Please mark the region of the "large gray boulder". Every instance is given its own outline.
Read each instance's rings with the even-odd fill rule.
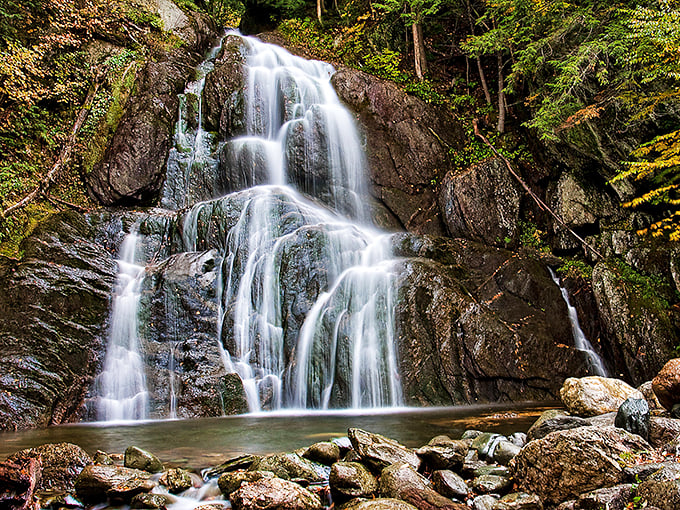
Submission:
[[[581,378],[570,378],[565,381],[560,391],[560,396],[564,404],[572,414],[583,417],[597,416],[612,412],[616,412],[626,399],[630,398],[639,399],[644,399],[643,394],[620,379],[608,378],[596,376],[589,376]]]
[[[622,483],[626,477],[625,469],[620,463],[621,455],[631,454],[635,451],[649,449],[650,445],[640,437],[613,427],[602,428],[589,426],[554,432],[541,439],[530,441],[514,459],[513,476],[523,491],[537,493],[546,503],[557,504],[577,497],[582,493]]]
[[[414,451],[404,446],[392,439],[355,428],[348,429],[348,436],[355,451],[365,464],[378,471],[388,466],[397,462],[405,463],[417,470],[420,467],[421,461]]]

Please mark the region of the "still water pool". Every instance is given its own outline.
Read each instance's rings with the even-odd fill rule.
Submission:
[[[417,447],[426,443],[433,437],[444,433],[455,438],[470,428],[507,434],[517,431],[526,431],[543,411],[558,406],[545,403],[522,403],[518,404],[464,406],[443,408],[410,408],[375,411],[301,412],[269,413],[213,418],[116,423],[87,423],[58,426],[28,431],[0,433],[0,461],[18,450],[46,443],[71,442],[79,445],[92,454],[99,449],[115,454],[124,452],[126,446],[135,445],[154,453],[166,464],[199,469],[216,465],[230,458],[244,453],[263,454],[292,451],[316,442],[346,435],[348,427],[357,427],[393,438],[408,446]]]

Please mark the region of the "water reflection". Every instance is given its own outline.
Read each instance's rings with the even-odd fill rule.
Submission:
[[[94,423],[65,425],[36,430],[0,433],[0,460],[18,450],[46,443],[71,442],[80,445],[92,454],[99,449],[112,453],[122,453],[128,445],[135,445],[153,452],[166,464],[192,467],[198,469],[216,465],[230,458],[244,453],[263,454],[292,451],[319,441],[345,436],[349,427],[358,427],[393,438],[411,447],[421,446],[434,436],[444,434],[457,437],[466,429],[470,428],[507,434],[517,431],[526,431],[539,415],[546,409],[554,407],[544,403],[522,403],[518,404],[464,406],[447,408],[409,409],[390,410],[378,413],[374,411],[297,413],[287,412],[189,420],[169,420],[120,423],[115,425],[108,423]]]

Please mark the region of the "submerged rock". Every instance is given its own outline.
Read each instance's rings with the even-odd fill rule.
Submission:
[[[572,414],[585,417],[595,416],[617,411],[627,398],[644,399],[643,394],[620,379],[607,378],[596,376],[579,378],[570,378],[565,381],[560,393],[561,400]]]

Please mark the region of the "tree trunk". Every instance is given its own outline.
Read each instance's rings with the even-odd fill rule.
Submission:
[[[322,23],[322,9],[323,11],[322,4],[323,0],[317,0],[316,5],[317,18],[320,24]]]
[[[422,29],[422,25],[419,23],[412,23],[412,29],[414,45],[414,55],[415,71],[418,79],[422,81],[427,71],[427,62],[425,56],[425,50]]]
[[[491,104],[492,100],[491,96],[485,76],[485,75],[479,55],[476,59],[478,71],[480,79],[481,84],[486,98],[487,104]],[[467,14],[470,27],[470,32],[474,37],[475,33],[474,27],[475,23],[472,15],[472,11],[470,1],[468,0],[466,3],[467,10]]]
[[[500,133],[504,133],[505,128],[506,110],[506,105],[504,89],[503,64],[503,59],[501,53],[497,53],[498,75],[498,116],[497,131]]]

